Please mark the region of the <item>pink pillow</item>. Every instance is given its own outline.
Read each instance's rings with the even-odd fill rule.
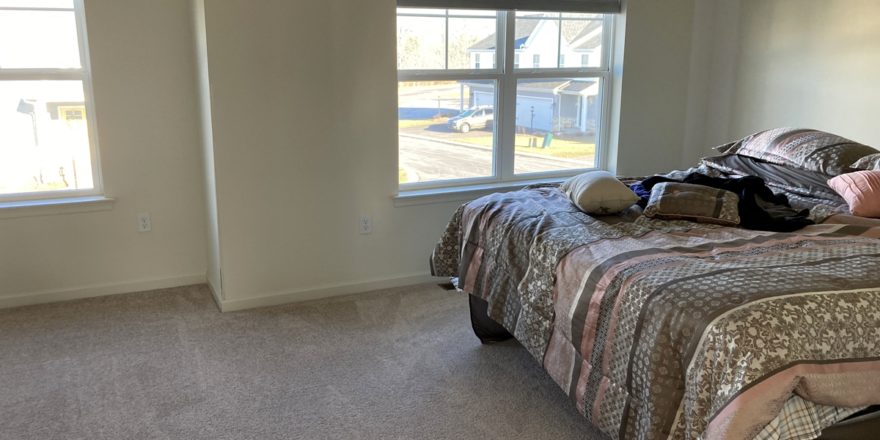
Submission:
[[[848,204],[852,214],[863,217],[880,218],[880,171],[860,171],[843,174],[828,180],[829,186],[845,199]]]

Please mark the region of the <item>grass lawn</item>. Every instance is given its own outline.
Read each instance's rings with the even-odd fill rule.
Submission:
[[[517,153],[528,153],[556,158],[577,159],[588,159],[595,156],[595,143],[590,140],[581,140],[567,139],[554,137],[549,148],[541,148],[543,141],[543,136],[534,136],[526,134],[517,134],[515,138],[515,145]],[[487,130],[475,130],[470,133],[450,136],[444,136],[442,140],[446,140],[487,147],[492,147],[493,136]],[[441,124],[446,124],[448,118],[434,118],[432,119],[408,120],[399,120],[399,129],[427,128],[432,125]],[[533,137],[538,146],[537,148],[529,147],[529,142]]]
[[[449,118],[443,117],[441,118],[428,119],[414,120],[399,120],[399,129],[416,128],[422,127],[422,128],[437,124],[446,124]]]
[[[570,140],[554,138],[549,148],[541,148],[543,141],[543,136],[533,136],[522,134],[516,134],[515,145],[517,153],[528,153],[558,158],[581,159],[587,157],[595,156],[595,144],[582,141]],[[463,142],[490,147],[492,144],[492,136],[469,137],[461,140]],[[537,148],[528,147],[530,138],[536,138]]]
[[[408,176],[405,170],[401,167],[399,167],[399,183],[403,183],[408,182]]]

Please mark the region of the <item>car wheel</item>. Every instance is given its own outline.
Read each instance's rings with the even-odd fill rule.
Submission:
[[[459,129],[461,133],[467,133],[469,132],[471,127],[470,126],[468,123],[465,123],[461,125]]]

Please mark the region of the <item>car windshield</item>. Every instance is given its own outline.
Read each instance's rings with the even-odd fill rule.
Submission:
[[[477,109],[470,109],[463,112],[458,115],[460,117],[467,117],[471,116],[479,110]]]

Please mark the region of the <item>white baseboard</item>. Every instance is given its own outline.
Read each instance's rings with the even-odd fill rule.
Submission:
[[[266,294],[251,298],[219,300],[220,307],[223,312],[227,312],[313,300],[365,292],[375,290],[407,286],[435,281],[439,279],[426,273],[419,273],[388,278],[376,279],[359,282],[341,283],[325,285],[291,291]]]
[[[204,273],[165,278],[142,280],[129,282],[94,285],[70,289],[60,289],[5,296],[0,296],[0,309],[30,305],[86,298],[160,289],[197,284],[202,284],[206,282],[206,277]]]

